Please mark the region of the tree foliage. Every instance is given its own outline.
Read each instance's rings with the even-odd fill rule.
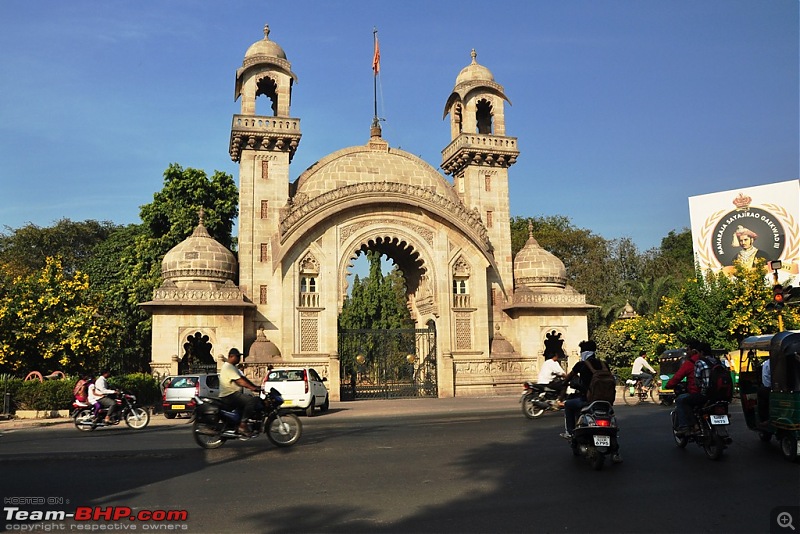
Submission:
[[[67,277],[59,259],[48,258],[43,269],[27,275],[14,278],[11,284],[4,284],[0,301],[0,370],[5,372],[24,373],[34,370],[47,373],[57,370],[65,372],[78,372],[88,363],[96,362],[103,349],[105,337],[103,329],[97,320],[97,304],[89,288],[88,276],[79,271]]]
[[[24,276],[44,268],[48,258],[59,257],[65,273],[70,274],[82,270],[87,261],[91,260],[95,247],[106,239],[116,230],[117,226],[107,221],[100,222],[93,220],[77,222],[64,218],[59,220],[51,227],[40,227],[30,223],[17,229],[6,227],[4,232],[0,234],[0,262],[11,276]]]

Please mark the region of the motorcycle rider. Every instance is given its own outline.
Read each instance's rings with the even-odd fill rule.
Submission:
[[[96,401],[106,410],[105,423],[110,425],[113,421],[112,415],[116,412],[117,405],[116,400],[113,396],[119,393],[119,390],[110,389],[107,383],[107,380],[110,375],[110,371],[104,368],[94,383],[94,393],[98,400]]]
[[[564,404],[565,416],[565,432],[560,435],[566,439],[571,439],[578,415],[582,407],[588,403],[586,396],[591,378],[592,374],[591,370],[587,369],[587,365],[592,365],[592,369],[601,369],[601,362],[596,358],[596,342],[589,340],[579,343],[580,351],[580,359],[566,376],[565,383],[576,390],[576,394],[571,398],[567,399]]]
[[[238,367],[241,359],[241,354],[237,348],[230,348],[227,360],[223,365],[220,372],[220,400],[230,408],[239,409],[241,413],[241,419],[238,431],[243,438],[251,437],[251,433],[247,426],[247,421],[256,409],[258,400],[255,396],[243,392],[242,387],[258,393],[260,389],[246,377]]]
[[[555,351],[551,354],[545,354],[546,359],[539,372],[537,380],[537,383],[548,385],[551,389],[561,390],[564,385],[564,380],[566,373],[558,362],[562,354],[558,351]]]
[[[593,373],[592,370],[601,370],[605,364],[596,357],[596,343],[590,340],[579,342],[580,354],[580,359],[565,378],[565,383],[578,391],[574,397],[566,400],[564,404],[565,418],[565,432],[559,435],[565,439],[572,440],[572,434],[575,428],[578,416],[583,407],[588,404],[587,394]],[[623,460],[618,449],[612,454],[612,462],[620,464]]]
[[[633,363],[631,375],[633,379],[641,379],[644,387],[649,387],[652,382],[653,377],[656,373],[655,369],[646,361],[647,352],[643,349]],[[650,373],[644,371],[645,367]]]
[[[674,389],[677,384],[686,378],[687,391],[676,397],[676,402],[677,429],[678,434],[685,434],[689,429],[689,423],[692,409],[696,406],[701,405],[705,402],[705,398],[701,393],[696,381],[695,374],[695,366],[702,356],[701,352],[707,349],[710,353],[710,345],[693,340],[687,344],[687,357],[683,362],[676,373],[667,383],[665,389]]]

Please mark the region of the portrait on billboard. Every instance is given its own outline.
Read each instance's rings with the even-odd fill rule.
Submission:
[[[693,197],[689,199],[693,242],[695,257],[701,268],[733,274],[737,263],[751,269],[759,259],[767,263],[769,270],[771,261],[781,260],[781,279],[787,279],[797,275],[800,264],[800,228],[797,223],[800,210],[800,181],[787,182]]]

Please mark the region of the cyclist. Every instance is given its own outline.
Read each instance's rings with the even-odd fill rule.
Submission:
[[[648,388],[652,382],[653,377],[656,373],[655,369],[646,361],[647,351],[642,350],[634,361],[632,368],[632,378],[641,380],[645,388]],[[644,371],[645,367],[650,373]]]

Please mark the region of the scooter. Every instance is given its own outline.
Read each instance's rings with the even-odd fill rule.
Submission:
[[[552,388],[547,384],[541,384],[527,381],[523,385],[524,389],[520,399],[523,414],[530,419],[534,419],[540,417],[546,411],[558,411],[563,409],[563,404],[559,406],[558,398],[560,390]]]
[[[608,402],[599,400],[591,403],[581,409],[577,422],[570,441],[574,456],[580,455],[587,459],[595,470],[602,470],[606,456],[611,456],[612,463],[621,463],[621,458],[619,454],[618,429],[612,405]]]

